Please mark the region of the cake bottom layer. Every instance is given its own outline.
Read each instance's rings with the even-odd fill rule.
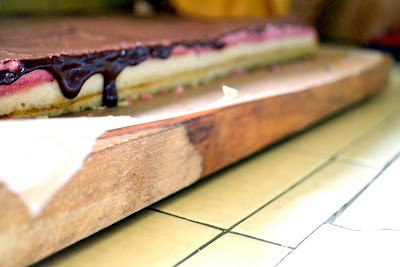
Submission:
[[[301,36],[261,43],[239,45],[220,50],[199,54],[191,54],[171,57],[165,60],[149,60],[138,65],[129,67],[123,70],[117,78],[116,82],[119,104],[126,99],[138,99],[141,95],[146,93],[155,94],[164,90],[172,90],[181,85],[191,86],[228,75],[237,69],[251,69],[256,67],[282,63],[311,55],[315,52],[317,45],[316,39],[307,36]],[[76,112],[86,109],[95,109],[101,107],[102,103],[103,81],[103,75],[95,74],[86,81],[77,97],[73,99],[68,99],[63,96],[56,81],[43,82],[26,89],[16,92],[10,95],[0,97],[0,116],[17,118],[41,116],[55,116],[70,112]]]

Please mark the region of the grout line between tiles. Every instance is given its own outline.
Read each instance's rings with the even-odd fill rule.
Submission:
[[[327,224],[326,221],[322,223],[308,235],[300,242],[299,243],[299,244],[279,261],[275,266],[277,266],[283,261],[296,249],[306,240],[315,232],[322,226],[326,224]]]
[[[225,230],[227,229],[223,228],[209,224],[197,221],[180,216],[166,212],[162,211],[152,207],[148,207],[147,209],[157,212],[167,215],[175,217],[181,219],[198,224],[209,227],[219,230],[223,231],[227,231]]]
[[[331,224],[351,205],[372,183],[378,179],[383,172],[397,159],[400,157],[400,152],[398,152],[377,174],[373,179],[369,182],[358,192],[346,203],[336,212],[326,221],[326,223]]]
[[[204,244],[190,254],[176,264],[172,266],[174,266],[174,267],[178,266],[199,252],[212,243],[227,233],[228,232],[224,231],[222,232]]]
[[[263,242],[274,245],[282,247],[288,248],[293,250],[295,248],[287,246],[277,243],[263,239],[252,236],[237,232],[231,231],[229,231],[229,233],[241,236],[252,239]]]
[[[249,215],[232,226],[228,229],[229,232],[235,227],[265,207],[277,199],[282,196],[301,183],[311,177],[315,174],[321,170],[325,168],[337,160],[337,156],[333,155],[332,156],[332,157],[306,175],[299,181],[274,198],[253,212]],[[282,258],[275,266],[279,265],[285,258],[295,250],[295,248],[290,247],[288,247],[292,249],[289,253]],[[318,227],[303,240],[301,241],[297,247],[306,239],[320,227],[323,223]],[[280,245],[283,246],[285,245]]]
[[[226,230],[230,231],[237,226],[258,212],[276,200],[284,195],[315,174],[329,165],[333,162],[337,160],[337,156],[333,156],[317,167],[294,184],[289,187],[269,201],[260,207],[255,210],[245,217],[237,222]]]
[[[275,267],[277,266],[285,260],[294,250],[298,247],[307,239],[316,231],[322,226],[328,224],[326,221],[319,226],[311,233],[298,244],[297,247],[292,250],[279,261],[275,266]],[[351,231],[355,231],[359,232],[366,231],[378,231],[382,230],[385,231],[400,231],[400,230],[392,229],[378,229],[360,230],[356,230],[338,225],[330,223],[330,225],[340,228],[345,229]]]
[[[345,204],[337,211],[330,217],[324,222],[320,225],[314,230],[306,237],[291,251],[276,264],[275,266],[277,266],[283,261],[298,247],[306,240],[316,231],[323,225],[326,224],[330,224],[339,227],[341,226],[332,223],[336,220],[337,216],[338,217],[342,214],[347,207],[351,205],[355,200],[357,198],[386,170],[396,159],[400,157],[400,152],[398,152],[395,157],[392,158],[378,173],[373,179],[358,192]]]
[[[329,224],[346,230],[358,232],[369,231],[391,231],[400,232],[400,229],[381,228],[365,229],[354,229],[347,227],[339,225],[333,223]]]
[[[288,256],[306,240],[315,232],[324,225],[328,223],[325,222],[320,225],[314,230],[298,244],[293,250],[289,251],[289,253],[282,258],[275,266],[275,267],[282,263]],[[335,224],[334,226],[336,226]]]
[[[327,223],[324,222],[315,229],[308,235],[292,250],[279,261],[275,266],[277,266],[283,261],[297,248],[307,239],[316,231],[323,225]]]

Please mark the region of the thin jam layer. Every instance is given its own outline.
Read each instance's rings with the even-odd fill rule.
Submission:
[[[127,66],[137,65],[150,58],[154,58],[165,59],[171,56],[178,56],[188,54],[198,54],[221,49],[226,46],[231,46],[244,43],[259,42],[289,37],[305,35],[316,35],[313,29],[305,26],[289,25],[278,26],[268,25],[261,29],[253,31],[244,30],[231,33],[222,36],[216,40],[187,43],[177,43],[165,46],[138,47],[131,49],[127,49],[116,51],[107,51],[77,56],[72,56],[64,55],[32,60],[20,60],[22,61],[11,60],[0,63],[0,96],[9,95],[15,92],[42,82],[49,81],[56,79],[64,96],[69,99],[75,98],[79,93],[84,82],[94,74],[101,73],[104,77],[103,104],[107,106],[115,106],[118,101],[117,91],[115,87],[115,80],[119,73]]]
[[[41,83],[50,81],[54,80],[54,79],[53,75],[49,72],[45,70],[36,70],[22,76],[10,85],[0,85],[0,97],[8,95],[11,95],[16,92],[22,90],[31,88],[31,87]]]

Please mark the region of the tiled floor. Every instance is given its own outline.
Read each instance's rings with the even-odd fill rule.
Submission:
[[[400,266],[400,258],[397,245],[400,241],[399,189],[400,181],[400,66],[393,71],[388,90],[380,96],[342,114],[290,140],[286,141],[200,182],[183,191],[140,212],[42,262],[41,265],[65,266],[276,266]]]

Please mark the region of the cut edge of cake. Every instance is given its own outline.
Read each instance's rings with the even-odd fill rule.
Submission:
[[[134,66],[126,66],[118,75],[115,80],[115,87],[118,93],[118,104],[123,103],[127,99],[137,100],[143,94],[156,94],[162,91],[175,89],[180,86],[192,86],[218,78],[226,76],[238,69],[252,69],[256,67],[285,63],[293,60],[307,57],[315,53],[318,46],[317,36],[312,32],[305,34],[296,35],[262,41],[238,43],[219,49],[195,53],[189,53],[181,55],[172,55],[165,59],[161,58],[150,58]],[[78,95],[71,99],[66,98],[62,93],[57,80],[43,81],[8,95],[0,95],[0,117],[7,118],[22,118],[42,116],[56,116],[71,112],[76,112],[87,109],[94,109],[103,107],[103,96],[104,76],[98,73],[91,76],[83,85]]]

